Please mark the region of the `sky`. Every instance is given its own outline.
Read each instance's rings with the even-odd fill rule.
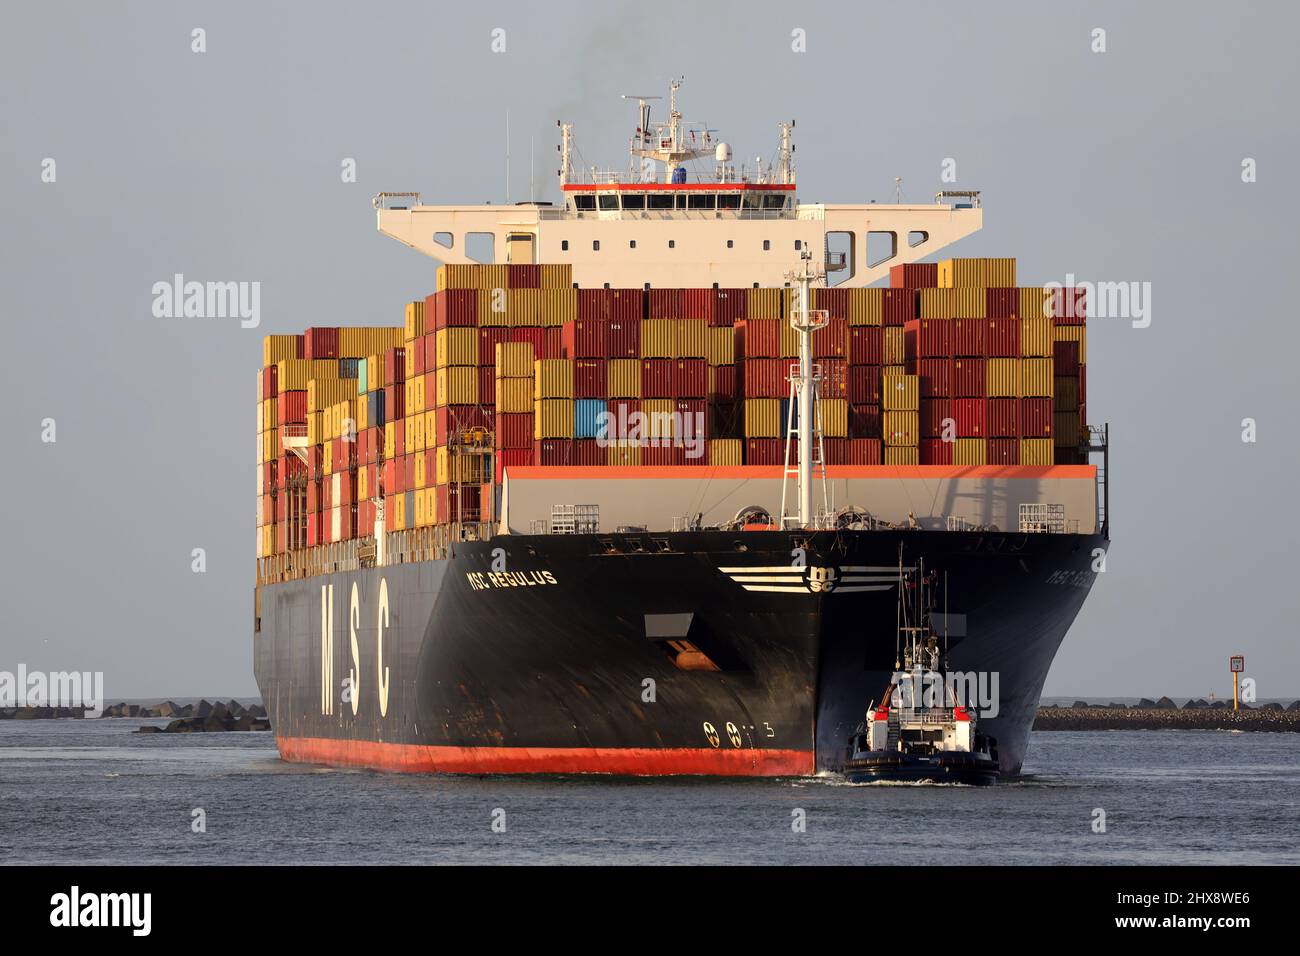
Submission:
[[[1295,5],[1279,3],[630,3],[10,3],[0,41],[0,245],[4,314],[1,517],[8,536],[0,561],[0,669],[104,671],[106,697],[252,695],[255,380],[263,335],[319,325],[400,325],[403,303],[433,291],[436,263],[378,234],[369,200],[376,191],[419,190],[430,204],[528,198],[531,143],[536,198],[556,199],[556,119],[572,120],[582,162],[621,168],[635,114],[619,93],[661,93],[680,74],[686,118],[708,121],[745,159],[775,151],[778,122],[794,118],[799,197],[805,202],[890,201],[899,175],[905,200],[923,201],[939,188],[982,189],[985,229],[943,254],[1017,256],[1021,284],[1078,280],[1149,284],[1150,325],[1119,318],[1089,322],[1088,419],[1111,424],[1111,545],[1106,567],[1053,665],[1044,693],[1101,697],[1230,694],[1227,656],[1242,653],[1262,698],[1300,695],[1300,642],[1294,640],[1292,574],[1299,527],[1290,484],[1297,473],[1300,325],[1294,303],[1297,204],[1287,165],[1299,152]],[[178,272],[193,280],[261,283],[261,327],[244,329],[237,318],[156,318],[152,288]],[[945,159],[955,160],[956,183],[939,182]],[[356,183],[341,178],[343,160],[355,160]],[[506,114],[512,143],[509,185],[505,161]],[[1256,441],[1242,441],[1245,418],[1255,420]],[[1244,160],[1254,160],[1255,182],[1243,182]]]

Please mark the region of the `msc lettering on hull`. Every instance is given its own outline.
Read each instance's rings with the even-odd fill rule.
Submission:
[[[554,585],[559,583],[550,571],[534,571],[512,572],[504,571],[502,572],[467,572],[466,577],[472,589],[479,590],[498,588],[525,587],[543,585]]]
[[[321,715],[326,716],[334,715],[333,683],[334,665],[334,584],[321,586]],[[387,714],[390,692],[390,669],[384,664],[384,633],[390,622],[389,594],[386,578],[381,578],[376,613],[376,686],[381,718]],[[361,605],[358,585],[354,582],[351,591],[349,609],[349,649],[351,660],[347,683],[348,692],[345,698],[354,716],[359,712],[361,686],[360,647],[357,633],[361,620]]]

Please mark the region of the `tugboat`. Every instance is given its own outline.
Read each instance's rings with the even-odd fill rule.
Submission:
[[[959,701],[947,669],[946,613],[943,654],[933,623],[928,595],[933,592],[933,578],[926,578],[922,564],[914,579],[906,576],[900,560],[895,672],[879,703],[868,706],[867,717],[850,738],[842,773],[852,783],[887,782],[932,783],[956,783],[979,786],[996,784],[1000,774],[995,740],[978,731],[976,717],[968,702]],[[909,609],[908,590],[915,595],[915,605]]]

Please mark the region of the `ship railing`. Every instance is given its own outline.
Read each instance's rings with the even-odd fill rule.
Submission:
[[[953,718],[951,710],[940,708],[891,708],[891,715],[897,712],[897,718],[900,723],[941,724],[952,722]]]
[[[753,220],[771,220],[796,219],[795,213],[791,210],[734,209],[716,210],[665,209],[661,210],[601,210],[579,211],[557,210],[544,213],[541,218],[546,219],[614,220],[623,221],[648,220],[662,221],[671,220],[723,220],[730,219]]]
[[[1018,508],[1019,533],[1079,533],[1079,519],[1066,519],[1065,514],[1065,505],[1057,503],[1033,502],[1035,503],[1021,503]]]
[[[372,197],[372,207],[378,210],[391,209],[405,209],[421,205],[421,194],[417,192],[381,192]]]

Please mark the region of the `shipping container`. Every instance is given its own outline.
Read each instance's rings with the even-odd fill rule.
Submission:
[[[426,298],[426,320],[431,307],[434,315],[434,330],[450,327],[478,326],[478,292],[473,289],[450,289]]]
[[[851,326],[849,337],[849,362],[854,365],[884,365],[884,331],[881,326]]]
[[[881,440],[877,437],[866,438],[860,437],[851,437],[844,443],[844,464],[851,465],[877,465],[881,463]]]
[[[605,437],[607,431],[606,416],[607,412],[605,399],[579,398],[573,402],[574,414],[573,437],[577,439],[593,439]]]
[[[745,320],[779,320],[783,319],[782,308],[782,290],[774,288],[754,288],[747,291],[747,299]]]
[[[951,405],[956,438],[982,438],[987,436],[987,400],[983,398],[954,398]]]
[[[737,354],[747,359],[768,358],[779,358],[781,353],[781,321],[777,319],[756,319],[750,318],[736,326],[737,340]]]
[[[509,378],[523,378],[532,379],[535,374],[535,359],[533,346],[527,343],[514,343],[500,342],[495,347],[494,365],[496,377]],[[485,333],[490,330],[480,330]]]
[[[503,378],[497,380],[495,390],[495,407],[498,413],[525,413],[532,415],[535,387],[533,378]]]
[[[745,465],[781,465],[785,463],[786,442],[778,437],[748,437],[745,442]]]
[[[467,404],[477,404],[479,400],[478,391],[478,370],[476,366],[446,367],[438,370],[435,377],[436,389],[436,406]]]
[[[883,448],[883,461],[884,465],[901,466],[911,466],[919,464],[919,450],[917,446],[903,446],[886,444]]]
[[[705,358],[681,358],[672,363],[672,388],[671,397],[678,398],[703,399],[708,393],[708,366]]]
[[[887,371],[882,377],[882,405],[885,411],[918,411],[920,394],[918,376],[910,374],[902,374]]]
[[[1053,436],[1053,402],[1051,398],[1029,397],[1019,399],[1020,433],[1018,437],[1027,438],[1048,438]]]
[[[923,398],[920,404],[920,434],[922,438],[941,438],[955,436],[955,424],[953,420],[952,400],[945,398],[928,399]]]
[[[672,319],[648,319],[642,323],[640,332],[641,358],[649,358],[670,359],[676,356],[677,322]]]
[[[1054,421],[1055,431],[1053,436],[1055,444],[1064,447],[1072,447],[1080,445],[1085,439],[1082,433],[1080,414],[1078,410],[1069,410],[1054,412]]]
[[[625,443],[621,442],[608,445],[606,449],[608,465],[622,467],[639,467],[642,462],[642,447],[636,443]]]
[[[712,366],[725,365],[734,365],[736,358],[736,333],[732,327],[711,327],[707,329],[706,348],[706,357],[708,364]]]
[[[675,337],[674,358],[705,358],[708,352],[707,341],[707,324],[704,319],[687,318],[677,320]]]
[[[560,327],[577,319],[577,311],[578,291],[569,287],[560,288],[544,287],[540,300],[540,319],[543,327]]]
[[[573,360],[574,397],[578,399],[588,399],[603,398],[608,395],[608,359],[577,358]]]
[[[747,318],[749,290],[742,288],[716,289],[716,299],[713,315],[710,324],[717,327],[732,328],[734,324]]]
[[[1068,376],[1056,375],[1054,379],[1054,408],[1058,411],[1069,411],[1077,409],[1080,404],[1080,395],[1079,380],[1077,376]]]
[[[980,466],[987,464],[987,441],[982,438],[960,438],[953,442],[951,464],[965,466]]]
[[[934,287],[938,284],[937,263],[910,263],[891,267],[889,273],[890,286],[894,288],[906,288],[917,289]]]
[[[573,438],[574,420],[573,399],[551,399],[536,399],[534,403],[534,440],[557,438]]]
[[[782,359],[768,358],[745,359],[742,369],[741,393],[748,398],[783,398],[789,396],[788,371],[790,363]]]
[[[1019,454],[1019,440],[1012,438],[989,438],[987,442],[987,465],[1016,465],[1020,463]]]
[[[984,394],[989,397],[1008,397],[1015,398],[1020,396],[1019,368],[1020,360],[1009,358],[989,358],[986,364],[986,385]]]
[[[728,403],[736,401],[739,397],[737,367],[733,365],[710,366],[708,370],[708,397],[715,402],[723,402]]]
[[[675,363],[669,359],[643,359],[641,363],[640,393],[642,397],[650,399],[664,399],[673,397],[674,393],[673,371]]]
[[[507,449],[531,449],[534,441],[534,430],[530,399],[530,410],[526,413],[518,413],[498,412],[496,419],[497,427],[495,435],[497,447]]]
[[[903,325],[885,327],[883,331],[884,355],[884,366],[901,366],[906,362],[905,337]]]
[[[1053,364],[1051,358],[1024,358],[1019,361],[1019,397],[1053,397]]]
[[[954,442],[932,437],[922,437],[918,444],[918,460],[921,465],[949,465],[953,463],[953,452]]]
[[[905,289],[881,289],[882,303],[882,318],[884,326],[902,326],[905,322],[918,317],[917,312],[917,296],[914,291]]]
[[[740,439],[727,438],[723,439],[711,439],[708,443],[708,463],[712,465],[725,466],[739,466],[743,464],[743,443]]]
[[[904,349],[905,361],[933,358],[947,359],[952,353],[952,319],[923,319],[909,321],[904,327]]]
[[[918,316],[923,319],[932,320],[952,319],[955,313],[953,290],[949,288],[925,288],[916,293],[918,305]]]
[[[1081,325],[1059,325],[1054,328],[1054,345],[1075,345],[1077,354],[1077,364],[1087,364],[1086,341],[1086,326]]]
[[[633,319],[610,319],[606,325],[607,355],[611,358],[638,358],[640,354],[640,341],[642,320],[638,317]]]
[[[1053,321],[1049,318],[1021,319],[1019,332],[1020,346],[1020,353],[1022,357],[1051,357],[1053,353],[1054,336],[1053,331]]]
[[[996,397],[987,399],[986,410],[986,435],[991,438],[1017,438],[1021,436],[1019,411],[1020,407],[1020,398]]]
[[[676,319],[682,316],[682,289],[651,289],[648,293],[646,305],[646,315],[649,320]],[[675,357],[669,355],[653,357]]]
[[[609,352],[608,323],[604,320],[579,319],[561,327],[562,349],[565,358],[606,358]]]
[[[744,437],[749,438],[778,438],[782,435],[784,423],[781,416],[781,400],[774,398],[745,398],[744,403]]]
[[[572,399],[574,395],[574,376],[573,359],[539,359],[534,364],[534,399]],[[573,437],[562,435],[547,435],[539,437]]]
[[[886,410],[883,415],[883,437],[886,445],[908,445],[915,446],[919,440],[919,415],[917,411]]]
[[[1054,447],[1052,439],[1021,439],[1019,446],[1019,464],[1033,466],[1049,466],[1054,464]]]
[[[855,288],[848,290],[849,326],[881,326],[883,322],[883,288]]]
[[[985,297],[986,307],[983,315],[992,318],[1004,318],[1019,317],[1019,289],[1013,288],[987,288]]]

